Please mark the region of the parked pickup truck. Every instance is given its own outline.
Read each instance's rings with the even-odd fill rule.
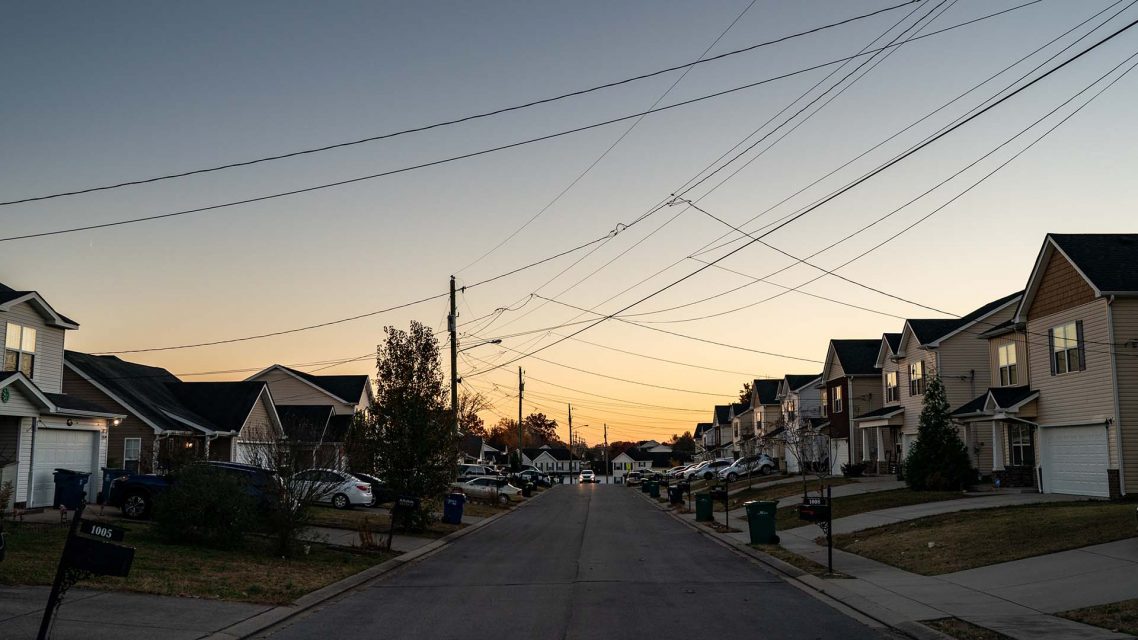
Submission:
[[[145,519],[152,515],[155,500],[177,482],[177,472],[165,475],[143,474],[124,475],[112,481],[106,503],[111,506],[118,507],[127,518]],[[275,472],[253,465],[215,461],[196,463],[206,465],[223,473],[231,474],[245,480],[248,493],[263,508],[270,508],[280,494],[281,482]]]

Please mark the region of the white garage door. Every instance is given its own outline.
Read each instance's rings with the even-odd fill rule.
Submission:
[[[92,501],[98,478],[97,457],[98,431],[51,429],[41,429],[36,432],[34,444],[34,463],[32,483],[32,498],[30,506],[38,507],[51,505],[54,497],[54,469],[60,468],[93,473],[88,483],[88,501]]]
[[[849,462],[849,448],[848,441],[844,439],[835,439],[831,441],[830,451],[831,469],[831,475],[842,475],[841,466]]]
[[[1104,497],[1109,497],[1108,476],[1107,472],[1108,458],[1107,431],[1100,425],[1077,427],[1054,427],[1041,429],[1043,485],[1043,492]]]

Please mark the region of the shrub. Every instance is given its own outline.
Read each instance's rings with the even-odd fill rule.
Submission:
[[[862,477],[867,469],[867,464],[864,462],[858,462],[856,463],[849,463],[841,465],[841,471],[844,477],[848,478],[855,477]]]
[[[154,530],[161,538],[169,543],[200,545],[216,548],[229,549],[241,546],[244,541],[244,535],[257,521],[256,504],[239,477],[219,471],[206,465],[190,465],[177,473],[172,486],[155,501]]]
[[[904,464],[904,478],[911,489],[921,491],[963,490],[976,479],[976,474],[967,451],[949,417],[949,407],[942,382],[934,376],[929,382],[924,395],[922,412],[919,419],[917,439],[910,450]]]

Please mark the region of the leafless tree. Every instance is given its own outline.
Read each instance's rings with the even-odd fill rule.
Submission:
[[[785,429],[780,434],[788,454],[796,457],[803,484],[803,496],[809,494],[809,479],[813,476],[817,481],[817,490],[821,496],[824,482],[830,474],[830,466],[827,462],[828,458],[828,438],[811,425],[809,420],[800,417],[793,421],[784,423]]]

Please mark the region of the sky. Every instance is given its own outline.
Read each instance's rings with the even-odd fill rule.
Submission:
[[[494,401],[486,422],[517,415],[517,366],[526,369],[525,413],[540,411],[564,423],[571,402],[577,434],[590,443],[619,440],[662,439],[694,428],[752,378],[819,372],[830,338],[875,338],[913,318],[961,314],[1023,287],[1046,232],[1134,232],[1138,74],[1130,74],[977,187],[960,194],[1031,143],[1129,65],[1006,145],[1000,145],[1138,51],[1138,27],[1116,38],[857,187],[777,229],[771,226],[915,145],[1041,64],[1036,76],[1138,18],[1127,2],[924,0],[777,44],[577,97],[379,141],[203,175],[0,207],[0,283],[38,291],[82,327],[68,335],[67,348],[100,353],[195,344],[276,332],[348,318],[446,293],[450,275],[458,282],[462,386]],[[0,200],[9,201],[227,164],[435,124],[625,79],[816,28],[898,4],[901,0],[628,2],[392,2],[8,3],[0,11]],[[326,327],[214,346],[121,354],[126,359],[166,368],[188,380],[239,379],[275,362],[324,373],[374,373],[374,351],[387,324],[405,329],[413,319],[444,333],[448,301],[439,299]],[[866,56],[662,112],[477,157],[313,192],[153,221],[19,241],[16,236],[205,207],[408,167],[614,119],[797,71],[1012,8],[1006,13]],[[1099,17],[948,106],[959,95],[1103,10]],[[917,197],[980,158],[972,168],[852,239],[827,247]],[[602,238],[589,247],[483,285],[479,282]],[[837,273],[889,296],[826,275],[779,252],[802,258]],[[761,138],[762,142],[692,189],[685,188]],[[741,249],[737,229],[771,234]],[[697,204],[663,206],[677,193]]]

